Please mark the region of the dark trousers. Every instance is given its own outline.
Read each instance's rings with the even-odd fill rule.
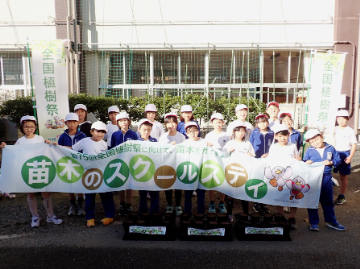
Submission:
[[[159,191],[153,191],[139,190],[139,195],[140,199],[139,210],[140,213],[149,212],[148,210],[147,201],[147,192],[149,192],[151,200],[150,207],[150,213],[155,212],[159,212]]]
[[[197,202],[198,208],[197,212],[201,214],[204,214],[205,212],[205,193],[206,191],[202,189],[198,189],[196,190],[197,196]],[[185,190],[185,202],[184,213],[188,213],[191,214],[192,206],[192,196],[193,190]]]
[[[104,209],[106,218],[114,218],[115,214],[115,206],[113,198],[113,194],[112,192],[109,192],[105,193],[99,193]],[[95,217],[95,201],[96,193],[87,193],[86,196],[85,204],[86,218],[87,220],[96,218]]]

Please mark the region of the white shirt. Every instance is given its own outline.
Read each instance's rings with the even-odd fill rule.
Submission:
[[[335,149],[338,151],[349,151],[351,148],[352,144],[356,144],[357,142],[355,134],[353,129],[347,126],[344,128],[339,128],[339,126],[337,126],[336,125],[334,134],[335,138]]]
[[[226,143],[227,144],[223,147],[223,151],[225,151],[229,152],[230,149],[235,149],[235,151],[233,152],[246,153],[250,153],[254,156],[255,156],[255,152],[252,145],[249,141],[238,142],[235,140],[230,140],[230,141]]]
[[[200,138],[199,139],[198,141],[193,141],[189,139],[186,139],[183,143],[182,141],[181,145],[187,145],[195,147],[206,147],[207,145],[206,141],[204,139]]]
[[[254,130],[254,128],[249,122],[245,122],[246,126],[245,140],[248,141],[249,141],[250,133],[251,135],[252,130]],[[234,126],[234,122],[231,122],[228,126],[226,132],[229,137],[230,135],[230,139],[233,135],[233,129],[237,126]]]
[[[324,152],[326,147],[324,146],[321,148],[315,148],[318,152],[320,154],[321,158],[323,158]]]
[[[36,136],[32,138],[29,138],[29,139],[24,136],[17,140],[15,144],[15,145],[30,144],[40,143],[44,143],[44,141],[45,141],[43,137],[38,135],[34,135]]]
[[[177,143],[175,144],[179,144],[185,141],[186,139],[184,135],[177,131],[175,135],[170,137],[169,132],[167,132],[161,135],[160,139],[157,141],[163,143],[167,143],[169,144],[174,141]]]
[[[228,133],[224,132],[219,133],[221,134],[216,134],[215,131],[212,131],[205,136],[205,141],[210,143],[214,145],[212,147],[215,149],[222,150],[226,143],[231,140],[231,137],[226,134]]]
[[[286,144],[288,145],[282,146],[281,146],[277,143],[270,146],[269,153],[268,157],[275,158],[293,158],[300,155],[295,144],[291,143]]]
[[[159,122],[157,121],[152,122],[153,126],[152,125],[152,130],[150,134],[151,137],[156,139],[158,142],[162,134],[164,134],[165,132],[163,125]],[[139,131],[137,131],[136,133],[140,139],[140,136],[141,138]]]
[[[107,146],[106,142],[103,140],[101,140],[97,142],[93,140],[92,139],[90,136],[79,141],[71,147],[75,151],[83,151],[83,154],[96,155],[107,150],[108,149]]]
[[[111,123],[107,124],[107,130],[108,130],[104,137],[104,140],[107,140],[107,144],[109,148],[111,145],[111,138],[113,133],[119,130],[119,129],[118,125],[115,125],[110,122]]]
[[[274,121],[270,119],[269,118],[269,123],[268,127],[272,130],[272,128],[275,126],[273,125],[280,124],[280,121],[278,119]]]

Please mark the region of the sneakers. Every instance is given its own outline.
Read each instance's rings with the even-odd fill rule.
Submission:
[[[105,218],[100,221],[104,224],[102,225],[108,225],[113,222],[114,218]]]
[[[94,219],[90,219],[88,220],[87,221],[87,227],[94,227],[95,225],[95,220]]]
[[[33,228],[41,226],[40,225],[40,218],[37,216],[38,217],[34,216],[36,217],[32,217],[31,227]]]
[[[337,197],[338,198],[334,200],[334,204],[339,205],[341,205],[346,202],[345,197],[344,195],[340,195]]]
[[[126,214],[126,204],[124,203],[120,203],[120,208],[119,215],[121,216]]]
[[[132,204],[126,204],[125,210],[125,214],[131,214],[129,213],[133,212]]]
[[[16,198],[16,195],[14,194],[8,193],[4,193],[4,196],[10,199]]]
[[[262,212],[265,213],[270,213],[270,211],[267,205],[261,204]]]
[[[59,224],[60,224],[64,221],[61,219],[59,219],[54,215],[50,217],[48,215],[46,221],[49,223],[53,223],[58,225]]]
[[[345,231],[346,229],[346,227],[342,225],[337,222],[333,223],[328,223],[327,221],[326,225],[327,227],[340,231]]]
[[[180,216],[183,212],[181,206],[177,206],[175,209],[176,213],[176,216]]]
[[[317,224],[311,224],[310,226],[310,230],[317,231],[319,231],[319,228]]]
[[[290,218],[289,217],[288,222],[290,225],[291,229],[293,229],[293,230],[297,228],[296,221],[296,219],[294,218]]]
[[[209,213],[216,213],[215,204],[210,204],[209,207],[209,211],[208,209]]]
[[[255,203],[254,202],[253,209],[256,213],[262,213],[262,209],[263,209],[261,204]]]
[[[223,204],[219,204],[219,209],[220,213],[227,213],[227,211],[224,204],[222,203]]]
[[[173,212],[173,206],[168,206],[166,212],[167,213],[168,213],[172,214]]]
[[[76,205],[70,205],[70,207],[68,213],[69,216],[74,215],[78,214],[77,213],[77,210]]]
[[[79,207],[77,213],[78,216],[82,216],[86,214],[85,210],[81,207]]]

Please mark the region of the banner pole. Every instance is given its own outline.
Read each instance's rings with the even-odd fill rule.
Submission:
[[[29,64],[30,81],[31,89],[32,100],[34,115],[35,118],[37,118],[36,108],[36,104],[35,99],[33,88],[32,73],[31,68],[30,53],[28,39],[27,40],[27,52]],[[38,129],[36,129],[36,134],[38,134]]]

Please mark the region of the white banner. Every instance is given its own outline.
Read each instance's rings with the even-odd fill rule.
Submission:
[[[317,53],[313,55],[313,62],[311,68],[311,85],[309,103],[309,114],[308,126],[311,128],[316,128],[323,132],[324,137],[327,142],[333,144],[333,136],[337,111],[339,106],[339,102],[341,91],[345,58],[345,54]]]
[[[36,99],[36,107],[40,134],[46,139],[57,143],[58,137],[65,131],[65,124],[64,119],[66,114],[69,113],[68,89],[66,76],[65,53],[63,42],[62,40],[40,40],[34,42],[32,45],[32,62],[33,74],[32,74],[35,87]]]
[[[213,150],[208,147],[197,147],[137,141],[129,141],[112,149],[97,155],[89,155],[76,152],[64,147],[44,144],[35,144],[7,146],[3,149],[2,168],[2,173],[0,181],[0,189],[5,192],[21,193],[40,192],[89,193],[105,192],[128,189],[141,190],[160,190],[173,189],[192,190],[197,189],[216,190],[238,199],[274,205],[308,208],[317,208],[319,199],[321,182],[324,168],[323,163],[316,163],[308,165],[303,162],[288,158],[280,159],[259,159],[251,158],[245,154],[233,154],[229,157],[222,152]]]

